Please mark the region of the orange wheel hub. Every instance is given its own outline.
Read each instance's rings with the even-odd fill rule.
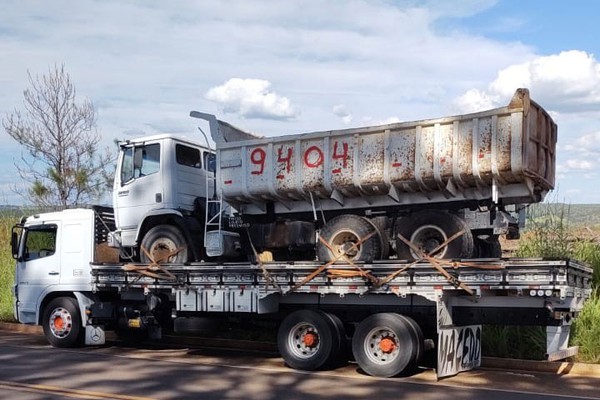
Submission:
[[[385,337],[380,341],[379,346],[379,347],[383,352],[388,354],[393,352],[397,347],[397,345],[394,339],[389,337]]]
[[[305,334],[303,338],[303,342],[305,346],[310,347],[314,347],[318,344],[319,340],[318,335],[312,332],[308,332],[310,333]]]
[[[57,330],[61,330],[64,329],[64,321],[62,317],[56,317],[54,320],[54,325]]]

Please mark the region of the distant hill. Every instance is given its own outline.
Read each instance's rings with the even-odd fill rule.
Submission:
[[[549,216],[563,217],[566,224],[571,227],[600,227],[600,204],[576,204],[554,203],[543,203],[531,205],[528,209],[528,218],[541,218]]]

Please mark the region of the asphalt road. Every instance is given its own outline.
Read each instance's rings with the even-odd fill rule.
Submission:
[[[437,382],[433,370],[423,370],[411,376],[387,379],[374,378],[362,374],[353,363],[332,371],[304,372],[288,369],[277,355],[261,353],[242,353],[238,350],[190,348],[156,345],[136,349],[114,341],[104,346],[75,349],[58,349],[48,346],[42,336],[0,331],[0,399],[14,400],[74,398],[79,399],[329,399],[417,399],[422,400],[451,398],[455,400],[470,399],[571,399],[575,398],[600,399],[600,378],[539,373],[525,373],[485,370],[473,371]]]

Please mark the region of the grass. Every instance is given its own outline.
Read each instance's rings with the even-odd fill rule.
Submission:
[[[545,328],[540,326],[485,326],[483,330],[482,341],[482,352],[485,356],[507,358],[534,360],[544,360],[546,351],[546,337]]]
[[[578,361],[600,363],[600,245],[597,240],[600,236],[594,227],[586,226],[573,226],[569,225],[571,207],[564,204],[541,204],[536,206],[528,217],[528,228],[520,242],[516,255],[520,257],[534,257],[571,258],[585,263],[593,268],[593,285],[595,289],[591,297],[584,305],[583,309],[573,325],[571,335],[571,344],[580,346]],[[500,346],[496,341],[505,341],[519,347],[514,348],[507,344],[506,353],[525,352],[529,349],[545,346],[545,336],[535,335],[523,336],[523,332],[513,327],[514,332],[508,333],[501,330],[492,330],[490,339],[492,352]],[[511,335],[518,335],[518,339],[510,339]]]
[[[14,224],[19,218],[11,213],[5,213],[0,216],[0,321],[13,321],[13,305],[14,301],[12,293],[12,289],[14,282],[14,261],[12,257],[10,245],[11,229]]]
[[[579,346],[579,350],[578,359],[591,363],[600,363],[600,294],[597,288],[593,295],[586,303],[583,309],[574,323],[572,334],[572,344]]]
[[[15,261],[12,257],[11,244],[10,245],[11,238],[12,226],[20,220],[21,216],[26,215],[31,215],[42,210],[31,208],[15,208],[9,207],[0,210],[0,321],[14,321],[13,308],[14,300],[12,289],[14,284],[15,266]]]

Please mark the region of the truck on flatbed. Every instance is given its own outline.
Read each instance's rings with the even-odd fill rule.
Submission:
[[[351,129],[316,132],[265,138],[243,131],[209,114],[193,111],[190,116],[207,121],[217,151],[190,140],[167,134],[122,142],[113,191],[113,200],[117,230],[111,234],[111,245],[124,249],[131,260],[149,262],[161,252],[170,254],[169,261],[181,263],[205,260],[248,260],[258,253],[279,261],[331,260],[341,253],[355,261],[374,261],[391,259],[418,259],[418,252],[406,242],[437,258],[501,257],[499,237],[518,238],[527,205],[541,201],[554,184],[557,128],[548,113],[530,98],[527,89],[519,89],[506,107],[466,115]]]
[[[362,129],[259,140],[207,114],[191,113],[208,120],[213,138],[219,138],[216,153],[191,141],[163,135],[122,143],[115,183],[115,209],[104,207],[68,210],[25,217],[13,228],[12,249],[16,262],[15,317],[23,323],[42,325],[48,342],[57,347],[104,343],[106,331],[159,338],[163,330],[188,324],[198,319],[228,317],[255,319],[265,317],[278,321],[277,345],[283,358],[291,368],[310,370],[332,367],[346,361],[351,353],[361,369],[370,375],[390,377],[417,366],[427,351],[437,350],[437,374],[442,378],[480,365],[482,325],[545,325],[549,360],[571,356],[577,349],[568,346],[569,327],[591,292],[591,268],[572,260],[500,258],[498,234],[514,235],[519,225],[507,208],[540,200],[553,185],[556,126],[545,112],[520,89],[508,107],[472,115]],[[393,167],[412,161],[412,176],[407,180],[397,180]],[[365,169],[377,167],[378,160],[363,164],[360,154],[385,161],[367,182]],[[467,163],[462,152],[473,152]],[[402,159],[400,149],[412,154]]]

